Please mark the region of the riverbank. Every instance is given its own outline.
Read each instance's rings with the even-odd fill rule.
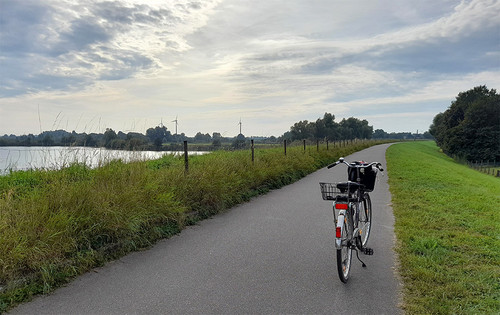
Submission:
[[[40,170],[55,170],[67,167],[73,164],[84,164],[91,168],[95,168],[107,164],[113,160],[120,160],[126,163],[134,161],[143,161],[161,158],[164,155],[179,155],[184,154],[184,151],[138,151],[114,150],[103,148],[77,147],[66,147],[50,146],[38,147],[34,146],[30,147],[24,146],[19,147],[0,147],[0,175],[4,175],[12,171],[23,171],[31,169]],[[191,151],[187,154],[192,155],[205,154],[209,151]]]

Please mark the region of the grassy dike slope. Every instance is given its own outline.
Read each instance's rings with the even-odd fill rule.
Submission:
[[[403,281],[404,310],[408,314],[500,314],[500,179],[480,173],[456,162],[440,152],[434,142],[417,142],[392,145],[387,152],[388,173],[395,217],[395,231],[398,241],[397,250],[400,260],[399,270]]]
[[[187,225],[246,201],[255,196],[291,183],[339,158],[378,143],[373,141],[356,143],[342,148],[330,146],[329,151],[322,145],[318,151],[314,145],[305,151],[302,147],[289,147],[285,157],[282,148],[256,150],[253,164],[249,150],[230,152],[218,151],[207,155],[190,157],[189,172],[185,174],[183,157],[168,156],[154,161],[125,164],[118,161],[94,170],[81,165],[74,165],[60,171],[38,171],[16,172],[0,178],[0,313],[18,303],[27,300],[33,295],[47,292],[78,275],[129,252],[150,246],[157,240],[177,233]]]

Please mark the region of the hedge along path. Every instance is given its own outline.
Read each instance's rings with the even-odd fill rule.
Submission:
[[[178,233],[187,225],[227,209],[252,197],[289,184],[343,156],[383,142],[365,141],[327,150],[325,146],[311,146],[304,150],[301,146],[289,147],[286,157],[281,149],[256,149],[253,163],[249,151],[217,151],[206,155],[189,157],[189,172],[185,171],[183,157],[169,155],[157,160],[125,164],[120,161],[114,161],[98,169],[91,169],[79,163],[58,171],[28,171],[14,172],[0,179],[0,313],[36,295],[49,292],[80,274],[133,251],[149,247],[158,240]]]

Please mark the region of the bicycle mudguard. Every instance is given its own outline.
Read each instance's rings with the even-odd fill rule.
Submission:
[[[342,237],[344,225],[344,223],[346,212],[345,210],[341,210],[339,213],[337,221],[336,230],[336,236],[335,243],[336,249],[341,249],[342,247]]]

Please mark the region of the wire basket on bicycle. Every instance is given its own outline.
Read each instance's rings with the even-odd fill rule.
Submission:
[[[319,183],[323,200],[326,200],[333,201],[337,200],[337,197],[348,197],[348,195],[346,189],[340,189],[338,185],[342,183],[325,183],[321,182],[323,183]]]

